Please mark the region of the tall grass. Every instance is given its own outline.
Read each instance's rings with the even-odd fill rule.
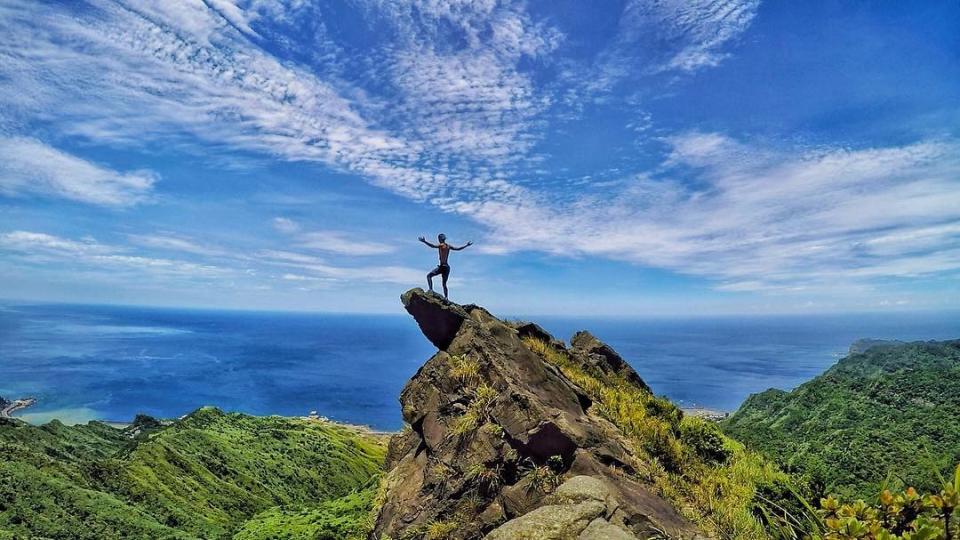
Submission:
[[[762,457],[723,435],[715,425],[699,418],[685,417],[674,404],[630,383],[620,376],[603,373],[590,366],[580,363],[566,352],[536,338],[524,338],[525,345],[549,363],[560,369],[564,376],[582,388],[594,400],[589,412],[605,418],[617,426],[630,442],[636,458],[635,468],[638,479],[650,483],[684,515],[699,525],[705,533],[727,539],[761,539],[780,536],[770,532],[761,521],[765,504],[758,496],[765,486],[789,485],[790,478]]]

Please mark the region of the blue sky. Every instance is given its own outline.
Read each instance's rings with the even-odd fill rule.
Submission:
[[[952,308],[960,304],[960,9],[956,2],[565,1],[419,0],[288,1],[234,0],[120,2],[2,2],[0,11],[0,297],[15,300],[230,308],[396,312],[398,292],[422,283],[436,256],[415,240],[444,231],[454,244],[474,240],[475,246],[452,255],[451,296],[508,313],[610,315],[833,312]]]

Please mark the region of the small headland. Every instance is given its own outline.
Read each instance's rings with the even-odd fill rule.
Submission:
[[[15,412],[25,409],[36,404],[37,400],[31,397],[22,398],[9,401],[1,397],[0,398],[0,418],[11,418]]]

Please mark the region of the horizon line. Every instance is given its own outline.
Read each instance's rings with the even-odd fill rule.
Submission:
[[[742,317],[783,317],[826,316],[932,314],[949,315],[954,314],[960,317],[960,308],[934,308],[898,306],[883,310],[858,309],[826,311],[715,312],[707,313],[681,312],[585,314],[528,313],[524,314],[510,313],[496,316],[501,319],[534,318],[635,319],[696,319]],[[264,308],[244,307],[222,307],[199,305],[195,306],[104,302],[85,302],[4,298],[0,297],[0,308],[46,306],[94,307],[111,308],[135,308],[159,310],[210,312],[294,314],[307,315],[393,316],[406,316],[402,309],[395,311],[345,311],[318,309]],[[474,302],[467,302],[482,307],[487,308]]]

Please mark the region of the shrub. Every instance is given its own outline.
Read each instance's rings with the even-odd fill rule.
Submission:
[[[439,521],[428,524],[425,537],[428,540],[445,540],[452,533],[457,530],[458,524],[451,521]]]
[[[700,418],[686,417],[680,422],[680,439],[702,458],[707,461],[715,463],[724,463],[730,456],[730,452],[724,444],[724,437],[718,425]]]
[[[458,437],[463,437],[475,431],[479,425],[479,420],[475,410],[472,408],[468,408],[466,412],[455,420],[451,430],[452,434]]]
[[[823,525],[822,530],[810,536],[815,539],[834,540],[862,539],[867,540],[927,540],[960,538],[957,515],[960,508],[960,465],[958,465],[952,481],[945,484],[939,493],[921,496],[914,488],[908,488],[902,492],[894,493],[889,490],[883,490],[875,504],[868,504],[861,500],[845,504],[833,497],[821,498],[819,511]]]
[[[465,355],[454,355],[449,357],[449,375],[456,380],[463,386],[473,386],[479,379],[479,363],[475,360],[470,358]]]
[[[462,437],[474,432],[479,427],[486,424],[490,419],[491,409],[498,396],[496,390],[492,387],[486,384],[482,384],[473,391],[470,402],[464,414],[455,420],[452,429],[452,433],[458,437]]]
[[[559,486],[561,478],[553,469],[545,465],[543,466],[535,466],[528,472],[527,476],[530,480],[529,489],[535,491],[542,493],[547,493],[552,492],[555,488]]]
[[[502,486],[502,470],[500,465],[496,465],[491,467],[483,464],[476,464],[466,471],[465,476],[469,481],[476,481],[482,489],[490,493],[496,492]]]

